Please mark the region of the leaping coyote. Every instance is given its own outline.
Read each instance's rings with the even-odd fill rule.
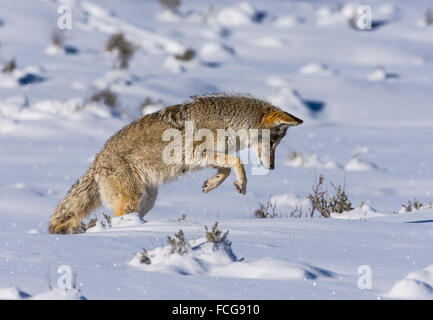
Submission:
[[[246,95],[215,94],[192,97],[192,101],[167,107],[157,112],[143,116],[129,124],[109,138],[84,175],[72,187],[66,196],[60,201],[50,219],[49,233],[72,233],[76,231],[82,220],[88,216],[91,211],[102,205],[112,210],[115,217],[136,211],[143,216],[154,207],[158,187],[163,184],[188,172],[211,166],[217,169],[217,173],[203,183],[202,191],[206,193],[216,188],[230,175],[231,169],[235,172],[236,179],[234,183],[235,188],[240,194],[245,194],[247,181],[243,164],[239,157],[225,151],[233,146],[235,151],[248,147],[256,153],[262,166],[267,169],[274,169],[275,148],[286,133],[288,127],[302,125],[303,121],[262,100]],[[216,144],[219,130],[237,132],[267,131],[268,142],[264,142],[264,134],[260,135],[261,139],[250,140],[252,134],[240,135],[234,139],[225,138],[223,151],[206,145],[206,149],[197,141],[192,141],[190,157],[185,151],[187,142],[183,143],[188,134],[189,123],[193,124],[193,135],[203,128],[212,133]],[[167,139],[167,132],[177,130],[182,139],[178,142]],[[176,161],[167,161],[167,155],[171,157],[176,150],[181,152]]]

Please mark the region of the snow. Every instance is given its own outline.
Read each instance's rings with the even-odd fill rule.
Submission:
[[[53,48],[50,44],[51,31],[57,22],[59,1],[32,2],[18,0],[5,3],[0,13],[0,71],[6,62],[15,57],[17,68],[0,75],[0,299],[422,299],[432,299],[433,231],[433,210],[428,204],[433,201],[433,109],[431,105],[433,88],[432,29],[423,19],[430,2],[425,0],[388,2],[369,0],[374,18],[386,22],[370,31],[355,30],[349,23],[356,5],[348,1],[265,1],[231,2],[183,1],[177,13],[165,10],[155,1],[68,1],[73,13],[72,29],[66,31],[64,48]],[[233,176],[209,194],[201,194],[202,182],[215,173],[212,168],[196,172],[161,187],[155,207],[143,218],[135,214],[105,220],[103,214],[113,215],[102,207],[89,218],[98,217],[97,224],[82,235],[48,235],[48,220],[55,206],[91,162],[109,136],[142,114],[185,101],[190,96],[213,92],[246,92],[265,99],[304,120],[304,125],[290,129],[276,150],[276,169],[264,175],[252,175],[252,164],[245,165],[248,178],[247,194],[241,197],[233,189]],[[321,173],[325,178],[326,189],[332,193],[331,182],[343,185],[355,210],[332,214],[330,219],[307,215],[310,204],[307,197]],[[105,43],[110,34],[121,32],[138,47],[127,70],[112,69],[116,55],[105,54]],[[225,247],[216,248],[204,239],[204,225],[211,225],[218,220],[222,231],[229,230],[230,251]],[[187,255],[167,255],[167,236],[173,237],[181,228],[191,248]],[[88,99],[95,91],[108,88],[118,95],[119,104],[116,109]],[[62,265],[69,266],[76,277],[74,289],[64,290],[56,287]],[[275,203],[279,216],[271,219],[254,218],[255,210],[269,199]],[[372,271],[372,289],[358,288],[359,266],[369,266]],[[403,211],[400,206],[416,198],[424,203],[422,210]],[[144,247],[155,260],[149,265],[138,263],[136,256]],[[197,55],[189,61],[175,59],[190,47]],[[294,208],[302,208],[304,215],[291,217]],[[141,106],[147,97],[153,102],[143,110]],[[67,46],[78,49],[75,54],[67,54]]]
[[[30,297],[28,294],[22,291],[15,287],[10,287],[8,288],[1,288],[0,291],[0,299],[5,300],[15,300],[22,299]]]
[[[232,57],[233,53],[231,48],[224,46],[218,43],[213,42],[209,42],[204,44],[199,53],[203,60],[211,62],[220,62],[228,59]]]
[[[366,171],[377,170],[379,169],[377,165],[369,161],[364,160],[357,157],[353,157],[345,166],[345,170],[350,171]]]
[[[332,75],[333,73],[326,65],[315,62],[311,63],[309,63],[302,67],[299,71],[302,74],[311,74],[329,76],[327,75]]]
[[[289,15],[280,16],[276,18],[275,23],[274,21],[275,26],[284,28],[293,27],[303,22],[303,19],[292,15],[291,14],[287,14]]]
[[[377,212],[375,209],[365,204],[363,204],[352,210],[343,212],[344,213],[331,213],[331,217],[336,219],[357,220],[377,217],[386,216],[386,214]]]
[[[34,300],[85,300],[86,298],[82,296],[79,290],[75,289],[66,290],[62,290],[57,288],[52,288],[46,291],[36,294],[32,296],[22,291],[18,288],[14,287],[10,287],[8,288],[0,288],[0,300],[23,300],[27,299]]]
[[[429,300],[433,300],[433,264],[421,270],[415,271],[410,273],[403,279],[399,281],[394,285],[390,291],[387,296],[391,298],[404,299]]]
[[[293,167],[317,168],[320,169],[336,169],[341,168],[341,165],[331,160],[323,161],[319,159],[317,153],[311,152],[305,155],[296,152],[292,152],[289,157],[289,158],[286,162],[287,165]],[[346,164],[346,170],[350,170],[351,167],[348,169]]]
[[[85,300],[85,297],[82,296],[79,290],[75,289],[67,290],[62,290],[55,288],[51,288],[53,289],[40,293],[39,293],[31,297],[32,300]]]

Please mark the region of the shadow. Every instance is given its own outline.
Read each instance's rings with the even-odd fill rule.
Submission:
[[[261,23],[267,15],[268,14],[264,11],[256,11],[252,18],[252,21],[256,23]]]
[[[419,220],[415,221],[409,221],[404,223],[417,223],[415,224],[422,223],[433,223],[433,220]]]
[[[322,111],[323,111],[324,107],[325,107],[325,103],[320,101],[310,100],[303,100],[304,105],[306,106],[308,110],[314,114],[316,114]]]
[[[383,20],[373,20],[372,23],[372,30],[378,29],[379,28],[388,24],[390,22]]]
[[[310,112],[313,115],[311,116],[316,116],[324,110],[326,104],[323,101],[313,100],[304,99],[295,89],[293,92],[295,96],[297,96],[299,99],[303,104]]]
[[[387,73],[386,75],[386,79],[398,79],[399,77],[399,75],[394,73]]]
[[[219,32],[219,36],[223,37],[224,38],[229,37],[231,35],[232,31],[229,29],[224,27],[220,29]]]
[[[25,85],[39,83],[44,81],[46,79],[36,74],[28,73],[18,79],[18,83],[21,85]]]
[[[76,47],[68,45],[64,46],[64,48],[65,54],[70,55],[77,55],[79,51]]]
[[[378,29],[390,23],[388,22],[390,21],[382,20],[373,20],[371,24],[371,29],[360,29],[356,23],[355,19],[350,19],[349,22],[349,24],[352,28],[353,29],[357,31],[373,31]]]
[[[221,64],[217,62],[202,62],[202,65],[210,68],[217,68],[221,66]]]

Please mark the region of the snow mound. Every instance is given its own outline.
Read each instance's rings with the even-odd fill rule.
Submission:
[[[0,299],[11,300],[20,300],[24,299],[37,300],[86,300],[86,298],[80,294],[82,293],[78,289],[62,290],[57,288],[53,288],[47,291],[32,296],[26,293],[15,287],[11,287],[7,288],[0,288]]]
[[[250,24],[256,22],[261,22],[264,17],[265,17],[265,13],[254,8],[250,3],[245,1],[240,3],[235,6],[227,8],[222,9],[217,15],[217,19],[218,23],[224,26],[242,26]]]
[[[147,222],[137,213],[131,213],[118,217],[113,217],[109,222],[105,219],[98,219],[95,226],[86,230],[86,233],[94,233],[108,231],[112,230],[112,231],[128,229],[129,230],[134,229],[141,226]]]
[[[98,78],[94,81],[94,85],[99,89],[110,88],[116,88],[116,91],[125,91],[124,87],[129,87],[134,84],[140,81],[139,77],[125,70],[111,70],[106,72],[102,77]],[[118,90],[123,89],[124,90]]]
[[[285,28],[289,27],[293,27],[302,23],[303,23],[304,20],[302,18],[292,15],[288,14],[290,15],[284,15],[277,17],[274,23],[275,26],[278,27],[285,27]]]
[[[233,49],[225,45],[220,44],[215,42],[207,42],[207,43],[203,45],[199,52],[199,55],[202,60],[208,62],[221,62],[226,60],[232,57],[234,53]]]
[[[61,47],[55,44],[51,43],[46,47],[45,52],[48,55],[59,55],[64,53],[64,49]]]
[[[258,260],[250,262],[236,262],[229,265],[216,267],[209,272],[209,275],[224,277],[230,277],[254,279],[281,280],[309,280],[316,279],[320,277],[333,277],[334,273],[322,269],[306,265],[268,258],[263,258]]]
[[[242,259],[238,259],[236,255],[232,252],[231,244],[228,240],[218,243],[207,242],[205,238],[189,241],[186,254],[171,253],[171,246],[159,247],[149,252],[148,257],[152,260],[150,264],[140,262],[141,258],[140,253],[136,254],[132,260],[127,263],[131,266],[149,272],[160,272],[175,273],[185,275],[205,274],[211,276],[240,278],[257,279],[292,280],[315,279],[319,277],[331,277],[335,275],[332,272],[307,265],[287,262],[282,260],[277,260],[270,258],[264,258],[254,261],[246,262]]]
[[[33,300],[86,300],[86,298],[85,297],[81,295],[80,291],[77,289],[66,290],[62,290],[57,288],[52,288],[52,289],[45,292],[40,293],[31,297],[30,299]]]
[[[281,39],[273,37],[263,37],[256,40],[254,40],[253,44],[261,47],[270,48],[277,48],[283,46],[283,43]]]
[[[62,116],[69,118],[75,118],[80,116],[78,111],[90,114],[103,119],[107,119],[113,117],[113,110],[103,104],[95,103],[86,103],[84,99],[80,97],[73,98],[63,101],[52,99],[45,99],[34,102],[30,104],[26,96],[13,96],[0,102],[0,121],[3,117],[3,121],[8,120],[16,121],[23,120],[39,120]]]
[[[331,218],[339,219],[352,220],[357,220],[367,218],[371,218],[383,216],[387,215],[383,213],[378,213],[375,209],[365,204],[360,205],[362,206],[356,208],[352,210],[341,213],[331,213]]]
[[[421,203],[419,205],[421,206],[417,208],[411,203],[407,205],[409,206],[402,206],[399,212],[398,212],[399,214],[413,212],[417,212],[425,210],[433,209],[433,205],[430,201],[430,203],[425,205]],[[410,204],[410,209],[409,207]]]
[[[319,63],[315,62],[305,64],[299,71],[300,74],[309,75],[315,75],[328,76],[333,74],[335,73],[326,66],[326,65]]]
[[[315,168],[328,169],[341,169],[342,167],[341,165],[335,162],[330,160],[326,161],[321,160],[315,152],[311,152],[305,155],[297,152],[292,152],[289,158],[285,163],[289,166],[294,167]]]
[[[266,80],[266,84],[271,87],[279,88],[283,87],[287,85],[287,81],[279,77],[275,76],[274,77],[270,77],[267,79]]]
[[[398,75],[393,73],[388,73],[384,67],[382,66],[378,66],[372,72],[368,74],[367,78],[371,81],[381,81],[389,79],[394,79],[398,78]]]
[[[0,299],[9,300],[14,300],[25,299],[30,297],[30,295],[22,291],[18,288],[14,287],[10,287],[8,288],[0,288]]]
[[[155,17],[156,19],[162,22],[174,23],[179,21],[181,18],[178,14],[170,10],[166,9],[161,12],[157,13]]]
[[[186,69],[183,63],[175,58],[174,56],[170,56],[166,58],[163,63],[164,68],[165,68],[176,74],[182,73],[186,71]]]
[[[46,78],[44,69],[40,67],[36,66],[28,66],[22,69],[16,68],[12,72],[4,73],[0,73],[0,88],[15,88],[21,86],[43,82]]]
[[[353,3],[346,3],[343,7],[335,9],[331,9],[327,7],[323,7],[319,8],[316,12],[317,22],[317,26],[321,27],[326,26],[337,24],[341,25],[346,23],[348,19],[353,17],[357,8],[357,5]]]
[[[379,170],[380,168],[375,164],[371,162],[361,159],[357,157],[353,157],[345,166],[345,170],[350,171],[366,171]]]
[[[81,25],[82,28],[86,30],[96,30],[103,33],[112,34],[121,31],[128,35],[128,38],[135,43],[152,54],[159,54],[163,52],[174,54],[179,54],[185,51],[185,47],[180,43],[168,37],[163,36],[159,33],[143,29],[119,18],[101,6],[96,5],[86,1],[80,2],[80,9],[86,17],[85,21]]]
[[[299,197],[294,194],[290,193],[285,193],[287,194],[278,195],[271,197],[270,202],[275,203],[276,201],[277,206],[289,206],[294,208],[298,207],[306,208],[310,206],[310,200],[309,200],[305,197]]]
[[[433,300],[433,264],[424,269],[417,271],[409,273],[405,278],[397,282],[387,294],[386,297],[400,299],[414,299]]]

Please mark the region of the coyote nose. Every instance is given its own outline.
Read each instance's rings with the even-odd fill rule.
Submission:
[[[303,120],[292,115],[292,119],[293,118],[295,122],[295,126],[297,126],[303,124]]]

